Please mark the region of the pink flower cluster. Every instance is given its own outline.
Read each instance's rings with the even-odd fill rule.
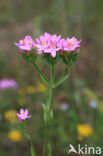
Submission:
[[[25,36],[25,38],[24,39],[19,41],[19,43],[15,43],[16,46],[18,46],[21,53],[23,52],[23,50],[29,51],[35,47],[35,45],[33,39],[29,36]]]
[[[31,115],[28,115],[28,109],[25,110],[21,109],[20,108],[20,113],[17,113],[18,121],[21,122],[23,120],[27,120],[25,119],[31,118]]]
[[[18,86],[15,80],[11,79],[4,79],[0,80],[0,90],[3,90],[9,88],[15,88],[15,90]]]
[[[80,44],[81,40],[80,41],[76,41],[78,40],[74,37],[65,39],[60,37],[62,36],[59,35],[58,37],[56,34],[50,35],[50,34],[45,32],[44,35],[40,36],[39,40],[38,37],[34,42],[30,36],[27,36],[23,39],[25,40],[20,40],[19,43],[15,43],[19,48],[22,53],[22,50],[24,50],[28,51],[32,49],[36,49],[37,50],[37,54],[39,55],[44,54],[50,54],[50,56],[55,57],[57,53],[61,54],[62,53],[63,55],[63,52],[71,52],[76,50],[77,52],[80,48]]]

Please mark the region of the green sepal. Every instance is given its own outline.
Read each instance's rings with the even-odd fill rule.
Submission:
[[[73,51],[74,52],[67,52],[69,53],[65,52],[65,55],[61,55],[61,56],[63,63],[70,67],[70,66],[76,62],[78,58],[78,53]]]
[[[23,58],[28,62],[33,64],[36,60],[38,55],[33,53],[33,50],[31,50],[28,54],[24,53],[22,55]]]
[[[58,61],[60,59],[60,55],[59,54],[55,56],[57,57],[54,58],[51,56],[47,54],[43,54],[45,55],[42,55],[42,57],[44,61],[49,67],[53,67]]]

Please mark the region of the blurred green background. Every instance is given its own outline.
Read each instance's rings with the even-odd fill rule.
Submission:
[[[29,150],[30,146],[28,141],[22,136],[19,141],[15,141],[15,135],[11,138],[9,137],[10,131],[13,135],[13,131],[16,130],[19,132],[19,128],[16,121],[11,121],[12,115],[15,119],[15,111],[19,111],[20,108],[28,108],[32,117],[28,122],[28,132],[32,135],[37,153],[38,156],[42,156],[42,150],[44,142],[44,126],[42,104],[48,96],[48,88],[42,83],[38,74],[33,66],[22,59],[17,49],[14,44],[14,42],[18,42],[18,40],[24,38],[24,36],[30,34],[34,39],[45,32],[60,34],[64,37],[68,37],[76,36],[78,40],[82,39],[80,54],[79,60],[71,67],[71,75],[69,79],[56,89],[54,100],[54,119],[51,132],[53,151],[53,156],[67,156],[70,142],[76,147],[78,144],[92,146],[94,147],[99,146],[103,149],[103,83],[103,32],[103,0],[38,0],[4,0],[0,2],[0,79],[8,78],[16,80],[19,86],[17,90],[8,89],[3,91],[0,90],[0,156],[16,156],[20,155],[26,156],[30,156]],[[58,63],[55,70],[56,72],[56,79],[63,72],[64,68],[62,64]],[[38,64],[44,72],[49,77],[49,69],[43,64],[42,60],[38,60]],[[90,127],[93,131],[89,134]],[[80,134],[84,132],[88,135]],[[94,102],[94,106],[90,104]],[[10,111],[8,116],[8,111]]]

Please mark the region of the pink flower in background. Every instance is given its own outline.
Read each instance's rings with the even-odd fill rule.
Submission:
[[[9,88],[15,88],[15,90],[18,86],[16,81],[12,79],[4,79],[0,80],[0,90],[3,90]]]
[[[17,113],[18,119],[19,122],[28,118],[31,118],[31,115],[28,115],[28,109],[25,110],[21,109],[20,108],[20,113]]]
[[[15,43],[15,45],[19,47],[21,54],[23,49],[24,50],[28,51],[32,49],[33,47],[34,49],[35,44],[33,40],[30,36],[25,36],[25,38],[24,39],[19,41],[19,43]]]

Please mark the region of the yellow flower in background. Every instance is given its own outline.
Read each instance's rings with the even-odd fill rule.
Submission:
[[[40,83],[39,85],[38,83],[37,90],[40,92],[46,92],[48,88],[42,83]]]
[[[16,113],[18,113],[14,110],[8,110],[10,111],[6,111],[4,114],[4,115],[5,121],[6,119],[9,123],[13,124],[17,122],[17,117]]]
[[[11,130],[8,134],[8,138],[11,140],[15,142],[18,142],[22,140],[22,135],[20,131],[16,130]]]
[[[86,124],[81,124],[77,126],[78,133],[79,137],[78,138],[79,140],[83,140],[84,137],[90,137],[88,136],[92,135],[93,131],[92,127],[90,125]]]
[[[34,94],[35,92],[35,88],[32,86],[28,86],[26,89],[27,93],[30,94]]]
[[[26,93],[25,89],[21,89],[20,88],[19,93],[21,96],[25,96],[26,94]]]
[[[19,98],[18,99],[18,104],[23,105],[24,105],[26,101],[25,98],[21,97]]]

